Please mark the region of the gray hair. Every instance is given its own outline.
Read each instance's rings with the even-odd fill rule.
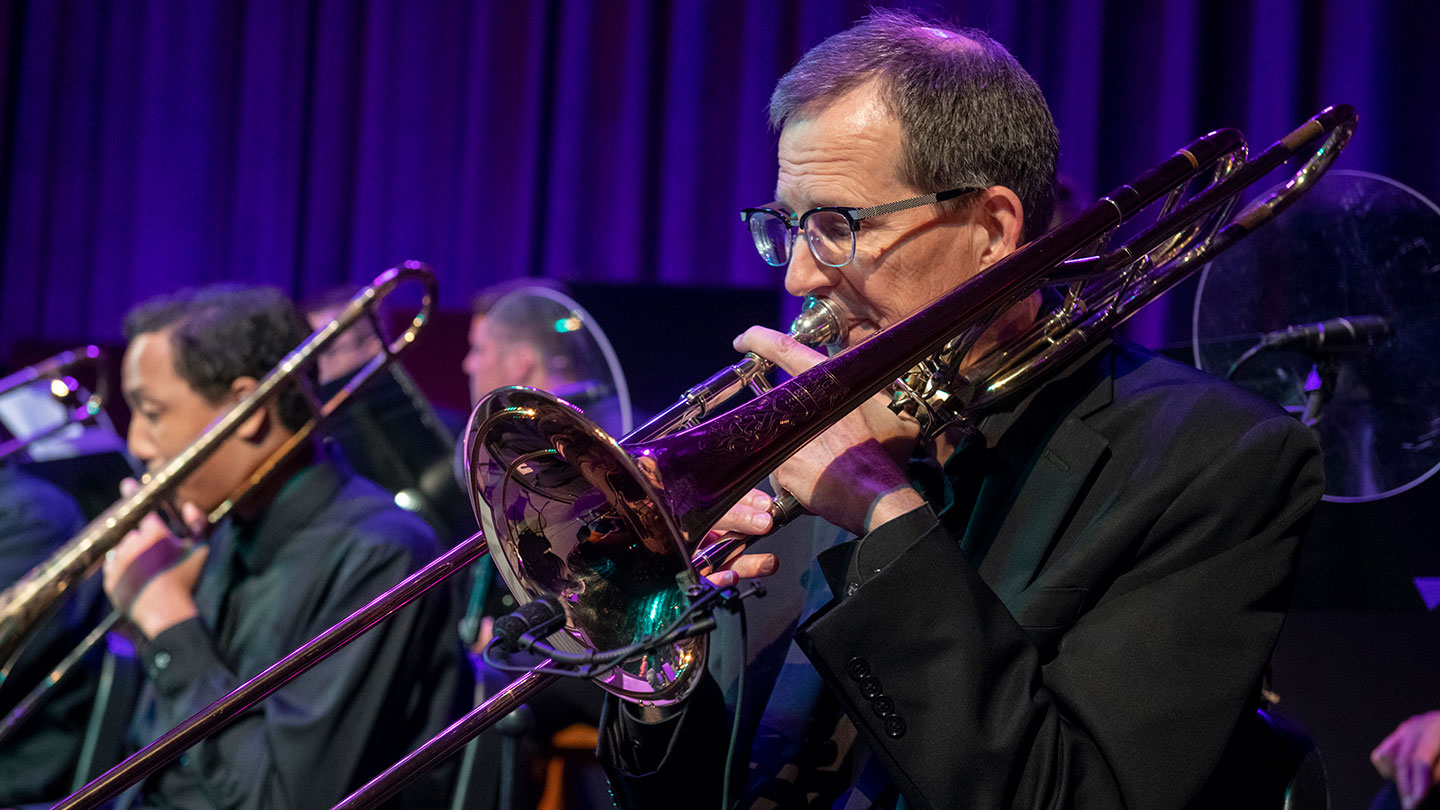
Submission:
[[[791,117],[812,112],[872,79],[879,79],[882,98],[901,125],[903,136],[900,177],[924,193],[967,187],[1006,186],[1020,198],[1025,216],[1022,240],[1033,239],[1047,229],[1053,207],[1059,145],[1056,127],[1038,85],[1005,48],[978,30],[946,27],[905,11],[877,10],[851,28],[830,37],[804,55],[779,82],[770,100],[770,124],[779,131]]]

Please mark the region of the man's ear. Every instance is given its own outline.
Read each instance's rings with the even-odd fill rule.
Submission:
[[[979,258],[979,266],[983,269],[1014,252],[1019,244],[1024,222],[1023,207],[1017,195],[1007,187],[995,186],[985,190],[976,206],[975,220],[984,228],[986,239]]]
[[[235,434],[246,442],[254,444],[262,441],[270,428],[270,421],[273,411],[278,405],[278,400],[273,399],[267,405],[242,423]],[[237,403],[252,393],[258,387],[258,382],[254,377],[242,376],[233,381],[230,388],[232,402]]]

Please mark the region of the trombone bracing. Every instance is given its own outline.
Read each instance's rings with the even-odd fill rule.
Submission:
[[[686,599],[686,585],[697,579],[689,556],[705,533],[745,492],[809,440],[958,336],[974,335],[998,314],[1041,288],[1064,288],[1066,302],[1017,343],[1002,346],[965,369],[942,394],[903,384],[900,399],[917,394],[928,400],[915,406],[959,417],[1034,385],[1204,262],[1283,210],[1326,171],[1355,129],[1354,109],[1342,105],[1326,109],[1247,163],[1243,136],[1223,129],[1192,142],[1152,170],[1110,193],[1071,219],[905,319],[727,413],[671,434],[651,430],[642,440],[613,440],[561,400],[527,389],[501,389],[477,406],[468,430],[465,450],[474,506],[485,529],[56,806],[65,810],[93,807],[160,768],[333,650],[488,550],[522,603],[564,590],[567,626],[554,637],[572,646],[635,640],[650,629],[623,623],[617,613],[663,613]],[[342,802],[346,810],[374,806],[398,790],[405,780],[448,755],[556,677],[543,667],[531,671]],[[704,667],[704,644],[691,639],[618,666],[602,686],[630,699],[658,703],[683,699]],[[1119,247],[1087,258],[1072,258],[1163,197],[1158,220]],[[1229,217],[1233,204],[1246,189],[1302,152],[1305,162],[1281,189]],[[553,570],[557,558],[564,574],[539,583],[524,575],[530,570]],[[1211,184],[1185,199],[1191,181],[1213,172]],[[532,552],[544,555],[548,566],[526,565]]]

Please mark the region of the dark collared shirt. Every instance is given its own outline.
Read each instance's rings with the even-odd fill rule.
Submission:
[[[437,556],[433,532],[423,521],[397,507],[387,493],[332,460],[303,469],[288,482],[258,521],[223,523],[211,539],[211,552],[195,594],[199,616],[163,631],[142,649],[142,658],[149,680],[135,720],[139,741],[149,743],[346,616]],[[145,806],[194,809],[329,807],[453,719],[468,694],[468,672],[454,630],[454,598],[443,586],[426,595],[294,680],[143,784],[138,803]],[[429,783],[401,794],[404,804],[435,807],[447,799],[445,774],[434,774]]]

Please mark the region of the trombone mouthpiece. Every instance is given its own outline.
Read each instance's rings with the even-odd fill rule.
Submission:
[[[817,348],[833,343],[840,338],[842,330],[841,307],[832,300],[807,296],[804,302],[802,312],[793,320],[789,335],[802,343]]]

